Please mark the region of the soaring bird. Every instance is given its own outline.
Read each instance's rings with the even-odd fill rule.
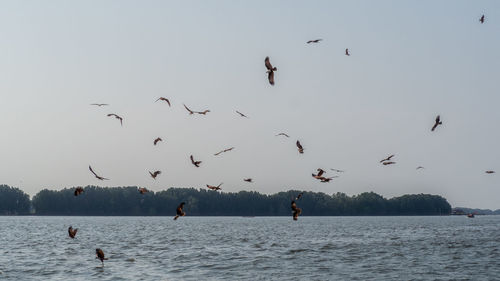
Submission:
[[[425,168],[422,166],[418,166],[416,169],[416,170],[423,169]]]
[[[297,201],[301,198],[303,193],[301,193],[295,198],[296,199],[291,201],[291,208],[293,216],[293,220],[297,220],[299,215],[301,214],[301,209],[296,206],[296,201]]]
[[[346,56],[350,56],[350,54],[348,48],[345,49],[345,54]]]
[[[321,39],[316,39],[314,40],[310,40],[306,42],[307,44],[314,43],[319,43],[319,42],[323,40]]]
[[[228,152],[234,149],[236,147],[230,147],[232,148],[228,148],[218,152],[213,155],[216,156],[217,156],[222,153]]]
[[[115,118],[120,120],[121,125],[123,125],[122,120],[123,122],[123,118],[113,113],[109,114],[106,115],[109,117],[114,116]]]
[[[203,162],[201,161],[195,161],[192,154],[191,156],[190,154],[190,158],[191,162],[194,166],[199,167],[199,165]]]
[[[177,208],[176,211],[176,217],[175,215],[174,220],[178,220],[176,219],[181,216],[185,216],[185,211],[184,213],[183,208],[185,204],[185,202],[181,202]]]
[[[298,141],[300,140],[297,140],[296,145],[300,154],[303,154],[304,152],[304,150],[300,142]]]
[[[218,190],[222,189],[219,187],[224,183],[220,183],[218,186],[206,185],[207,187],[208,188],[212,190]]]
[[[156,102],[160,100],[165,101],[169,106],[170,107],[171,106],[170,102],[167,98],[162,97],[158,98],[155,102]]]
[[[105,258],[104,253],[100,248],[97,248],[96,251],[96,259],[99,259],[102,263],[102,265],[104,265],[103,262],[104,260],[108,260],[108,258]]]
[[[485,15],[483,14],[480,19],[479,22],[480,20],[481,24],[483,24],[485,20]]]
[[[154,171],[153,173],[149,171],[149,173],[153,179],[157,179],[156,178],[160,173],[161,175],[161,171]]]
[[[155,139],[153,143],[155,144],[153,145],[157,145],[158,142],[163,140],[159,137]]]
[[[84,189],[81,187],[77,187],[74,192],[74,196],[77,196],[84,192]]]
[[[315,175],[313,172],[312,177],[314,177],[316,179],[321,179],[324,172],[325,174],[325,171],[320,168],[317,169],[318,173]]]
[[[238,111],[234,111],[242,117],[248,118],[249,117],[244,114]]]
[[[150,191],[143,187],[140,188],[138,188],[138,190],[140,194],[144,194]]]
[[[266,57],[265,60],[265,66],[267,69],[269,83],[272,85],[274,85],[274,71],[277,71],[277,68],[272,66],[272,64],[270,62],[269,57]]]
[[[199,111],[194,113],[196,113],[202,115],[206,115],[209,111],[210,113],[210,110],[206,110],[202,111],[201,112]]]
[[[438,115],[435,120],[435,123],[431,129],[431,131],[434,131],[437,127],[438,125],[442,125],[442,121],[440,119],[440,115]]]
[[[89,164],[89,169],[94,175],[97,179],[102,180],[110,180],[107,178],[105,178],[97,175],[93,170]]]
[[[246,179],[242,179],[245,181],[251,183],[253,182],[253,179],[252,178],[248,178]]]
[[[71,225],[68,229],[68,233],[70,238],[75,238],[76,235],[78,230],[77,228],[73,229]]]
[[[279,133],[276,135],[274,136],[284,136],[288,138],[289,138],[289,135],[285,133]]]
[[[495,171],[491,170],[485,171],[486,174],[491,174],[495,173]]]
[[[396,162],[391,161],[387,161],[382,163],[383,165],[387,165],[396,164]]]
[[[189,113],[191,115],[195,113],[195,112],[191,110],[184,104],[183,104],[185,108]]]
[[[343,173],[345,171],[341,170],[335,169],[330,168],[330,170],[340,173]]]
[[[323,177],[321,177],[320,181],[323,183],[330,182],[330,180],[332,180],[334,178],[338,178],[338,176],[334,176],[332,177],[327,177],[329,178]]]
[[[386,158],[382,160],[380,160],[380,163],[382,163],[386,161],[390,161],[395,155],[391,155]]]
[[[99,103],[94,103],[90,105],[92,105],[98,106],[99,107],[103,106],[107,106],[110,104],[106,104],[102,103],[103,104]]]

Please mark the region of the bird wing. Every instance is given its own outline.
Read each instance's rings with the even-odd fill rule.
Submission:
[[[303,149],[303,148],[300,142],[297,140],[296,145],[299,149]]]
[[[268,79],[270,84],[273,85],[274,85],[275,81],[274,83],[274,71],[270,71],[268,74]]]
[[[89,169],[97,178],[98,176],[93,170],[89,164]]]
[[[195,164],[195,162],[192,154],[190,157],[191,162],[194,164]]]
[[[318,173],[317,176],[320,177],[321,177],[324,172],[325,171],[321,169],[317,169]]]
[[[186,110],[191,114],[195,113],[194,112],[188,108],[185,104],[183,104]]]
[[[266,57],[265,60],[265,65],[268,70],[272,71],[273,67],[270,62],[270,61],[269,57]]]

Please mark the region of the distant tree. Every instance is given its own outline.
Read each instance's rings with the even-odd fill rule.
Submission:
[[[0,215],[9,215],[28,214],[30,210],[31,203],[28,195],[19,189],[17,188],[10,187],[6,185],[0,185]]]

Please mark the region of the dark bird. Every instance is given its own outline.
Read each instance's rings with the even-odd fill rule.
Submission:
[[[321,39],[316,39],[314,40],[310,40],[306,42],[307,44],[314,43],[319,43],[319,42],[323,40]]]
[[[491,174],[495,173],[495,171],[491,170],[485,171],[486,174]]]
[[[165,101],[169,106],[170,107],[171,106],[170,102],[167,98],[162,97],[158,98],[155,102],[156,102],[160,100]]]
[[[84,192],[84,189],[81,187],[77,187],[74,192],[74,196],[77,196]]]
[[[198,111],[199,112],[194,112],[201,115],[205,115],[209,112],[211,111],[209,110],[205,110],[200,112]]]
[[[297,201],[301,198],[303,193],[301,193],[295,198],[296,199],[291,201],[291,207],[293,218],[293,220],[297,220],[299,215],[301,214],[301,209],[296,206],[296,201]]]
[[[218,153],[213,154],[216,156],[217,156],[222,153],[228,152],[234,149],[234,147],[230,147],[232,148],[228,148],[218,152]]]
[[[157,171],[153,172],[153,173],[149,171],[149,173],[153,179],[157,179],[156,178],[160,173],[161,175],[161,171]]]
[[[391,155],[386,158],[382,160],[380,160],[380,163],[387,161],[389,161],[396,155]]]
[[[389,165],[397,163],[392,161],[389,161],[381,163],[384,165]]]
[[[191,162],[194,166],[199,167],[199,165],[203,162],[201,161],[195,161],[193,157],[193,155],[191,155],[190,158]]]
[[[248,118],[249,117],[244,114],[238,111],[235,112],[240,115],[242,117]]]
[[[418,166],[416,169],[416,170],[423,169],[425,168],[422,166]]]
[[[114,116],[115,118],[120,120],[121,125],[124,125],[122,124],[123,118],[113,113],[109,114],[106,115],[109,117]]]
[[[102,104],[98,103],[94,103],[90,105],[100,106],[98,107],[110,105],[108,104]]]
[[[350,56],[349,50],[346,48],[345,53],[346,56]]]
[[[272,64],[270,62],[269,57],[266,57],[265,60],[265,66],[267,69],[269,83],[272,85],[274,85],[274,71],[277,71],[277,68],[272,66]]]
[[[102,180],[110,180],[107,178],[105,178],[97,175],[93,170],[89,164],[89,169],[94,175],[97,179]]]
[[[316,179],[321,179],[324,172],[325,174],[325,171],[320,168],[317,169],[318,173],[318,174],[315,175],[313,172],[312,177],[314,177]]]
[[[140,188],[138,188],[138,190],[140,194],[144,194],[150,191],[143,187]]]
[[[483,14],[480,19],[479,22],[480,20],[481,24],[483,24],[485,20],[485,15]]]
[[[108,258],[105,258],[104,253],[100,248],[97,248],[96,251],[96,259],[99,259],[102,263],[103,266],[103,261],[106,260],[108,260]]]
[[[440,115],[438,115],[435,120],[435,123],[431,129],[431,131],[434,131],[437,127],[438,125],[442,125],[442,121],[440,121]]]
[[[178,220],[176,219],[181,216],[185,216],[185,211],[184,213],[183,208],[185,204],[185,202],[183,202],[177,207],[176,212],[176,217],[175,215],[174,220]]]
[[[219,187],[224,183],[220,183],[218,186],[206,185],[207,187],[208,188],[212,190],[218,190],[222,189]]]
[[[78,230],[77,228],[73,229],[71,225],[68,229],[68,233],[70,238],[75,238],[76,235]]]
[[[330,170],[340,173],[343,173],[345,171],[341,170],[335,169],[330,168]]]
[[[159,137],[155,139],[153,143],[155,144],[153,145],[157,145],[158,142],[163,140]]]
[[[252,178],[246,178],[248,179],[244,179],[244,181],[251,183],[253,182]]]
[[[300,142],[298,141],[300,140],[297,140],[296,145],[300,154],[303,154],[304,150]]]
[[[184,104],[183,104],[185,108],[189,113],[191,115],[195,113],[195,112],[191,110]]]
[[[285,133],[280,133],[274,136],[284,136],[288,138],[289,138],[289,135]]]
[[[338,178],[338,176],[335,176],[331,177],[327,177],[329,178],[323,177],[319,180],[323,183],[330,182],[330,180],[332,180],[334,178]]]

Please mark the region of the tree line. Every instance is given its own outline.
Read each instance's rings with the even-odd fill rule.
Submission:
[[[44,189],[39,192],[30,200],[28,195],[18,189],[3,185],[0,189],[0,214],[25,214],[46,215],[84,215],[157,216],[170,216],[175,214],[175,210],[180,202],[186,202],[185,210],[187,215],[200,216],[286,216],[291,214],[290,206],[292,201],[299,193],[303,192],[302,198],[297,201],[297,206],[302,209],[302,215],[318,216],[399,215],[450,215],[451,207],[447,200],[441,196],[425,194],[407,195],[387,199],[373,192],[367,192],[353,196],[349,196],[343,193],[335,193],[331,195],[320,192],[314,192],[291,190],[270,195],[262,194],[254,191],[222,192],[203,189],[185,188],[171,188],[163,191],[140,194],[137,187],[108,187],[86,186],[82,194],[74,197],[74,188],[66,188],[59,191]]]

